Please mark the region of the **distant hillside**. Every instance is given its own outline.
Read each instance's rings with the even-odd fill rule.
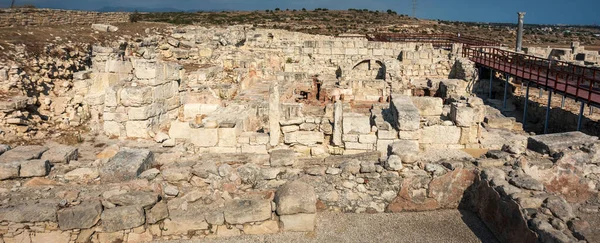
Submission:
[[[97,10],[99,12],[133,12],[137,10],[139,12],[183,12],[184,10],[173,8],[156,8],[132,7],[112,6],[107,6]]]

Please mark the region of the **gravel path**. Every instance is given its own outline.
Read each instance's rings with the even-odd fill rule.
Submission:
[[[273,235],[245,236],[217,239],[169,241],[174,242],[217,242],[221,243],[232,242],[267,242],[271,243],[288,242],[375,242],[379,243],[388,242],[431,242],[458,243],[481,242],[498,242],[492,234],[478,217],[472,213],[455,210],[389,214],[346,214],[326,212],[319,213],[316,233],[282,233]]]

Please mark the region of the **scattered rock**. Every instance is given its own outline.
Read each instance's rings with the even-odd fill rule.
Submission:
[[[95,200],[93,201],[87,201],[75,206],[59,210],[57,213],[58,223],[61,230],[82,229],[88,229],[95,225],[99,221],[102,210],[102,206],[100,201]]]
[[[114,232],[122,230],[131,229],[142,225],[145,221],[144,212],[140,206],[123,206],[109,209],[105,209],[101,217],[103,230],[107,232]]]

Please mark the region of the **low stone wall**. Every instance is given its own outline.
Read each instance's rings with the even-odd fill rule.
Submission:
[[[112,23],[129,22],[129,17],[131,13],[123,12],[109,12],[105,13],[85,11],[64,10],[54,9],[40,9],[19,8],[15,9],[0,9],[0,27],[30,26],[51,25],[87,24],[100,23]]]

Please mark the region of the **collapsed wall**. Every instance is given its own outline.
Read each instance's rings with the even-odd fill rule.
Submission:
[[[55,9],[21,8],[5,8],[0,10],[0,27],[34,26],[53,25],[91,24],[98,23],[120,23],[129,22],[131,13],[125,12],[102,12],[82,11]]]

